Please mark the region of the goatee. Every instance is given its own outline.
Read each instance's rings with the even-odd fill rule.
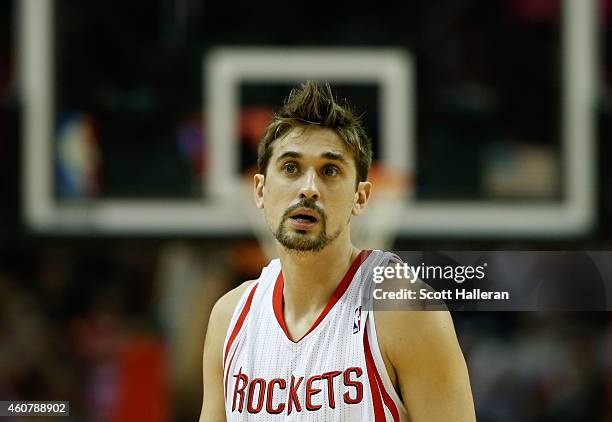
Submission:
[[[340,235],[340,230],[329,237],[327,233],[326,226],[326,213],[319,207],[315,203],[313,199],[304,198],[298,203],[288,208],[284,213],[277,229],[274,235],[278,242],[284,247],[289,250],[308,252],[316,252],[323,249]],[[315,211],[319,214],[321,226],[318,236],[314,237],[310,236],[307,231],[300,230],[295,233],[290,233],[285,226],[285,222],[290,218],[289,215],[298,208],[307,208]]]

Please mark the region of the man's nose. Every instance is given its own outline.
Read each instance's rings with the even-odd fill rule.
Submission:
[[[317,175],[315,171],[308,171],[303,179],[303,183],[300,189],[299,195],[300,199],[305,198],[316,200],[319,199],[320,193],[317,186],[318,181],[317,179]]]

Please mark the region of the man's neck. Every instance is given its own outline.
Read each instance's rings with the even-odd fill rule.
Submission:
[[[359,253],[358,249],[353,246],[348,238],[342,239],[342,236],[319,252],[294,252],[279,247],[278,253],[281,263],[284,282],[284,289],[283,293],[285,321],[292,337],[295,331],[301,337],[304,326],[310,326],[326,306],[331,296]]]

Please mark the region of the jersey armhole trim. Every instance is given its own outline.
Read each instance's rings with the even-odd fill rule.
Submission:
[[[399,421],[399,413],[397,406],[403,406],[403,403],[392,384],[379,346],[377,333],[375,324],[374,311],[368,311],[366,323],[366,329],[364,335],[364,343],[366,338],[371,351],[371,355],[374,364],[377,381],[380,385],[380,389],[385,403],[389,408],[395,419],[396,413]],[[395,410],[389,404],[394,404]]]
[[[229,362],[226,368],[224,368],[225,373],[224,382],[224,393],[225,399],[227,399],[227,395],[228,377],[231,370],[231,365],[232,367],[233,360],[242,340],[239,340],[236,345],[236,346],[233,351]]]
[[[237,320],[226,343],[225,348],[223,359],[223,366],[225,369],[226,365],[227,357],[234,341],[238,335],[242,327],[245,320],[250,309],[254,294],[258,286],[258,283],[254,283],[254,285],[250,288],[250,292],[243,307]],[[228,328],[228,334],[230,331]],[[246,293],[248,290],[244,292]]]
[[[384,387],[380,381],[380,377],[373,359],[368,339],[367,328],[366,325],[363,339],[367,373],[370,389],[375,420],[375,422],[386,422],[386,417],[383,402],[391,412],[393,417],[394,422],[399,422],[399,415],[395,405],[385,392]]]

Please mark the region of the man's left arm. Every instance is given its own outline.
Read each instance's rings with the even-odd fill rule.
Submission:
[[[446,311],[397,311],[378,311],[375,316],[380,346],[393,368],[404,405],[413,422],[444,421],[471,422],[476,420],[473,400],[466,363],[459,345],[450,313]]]

